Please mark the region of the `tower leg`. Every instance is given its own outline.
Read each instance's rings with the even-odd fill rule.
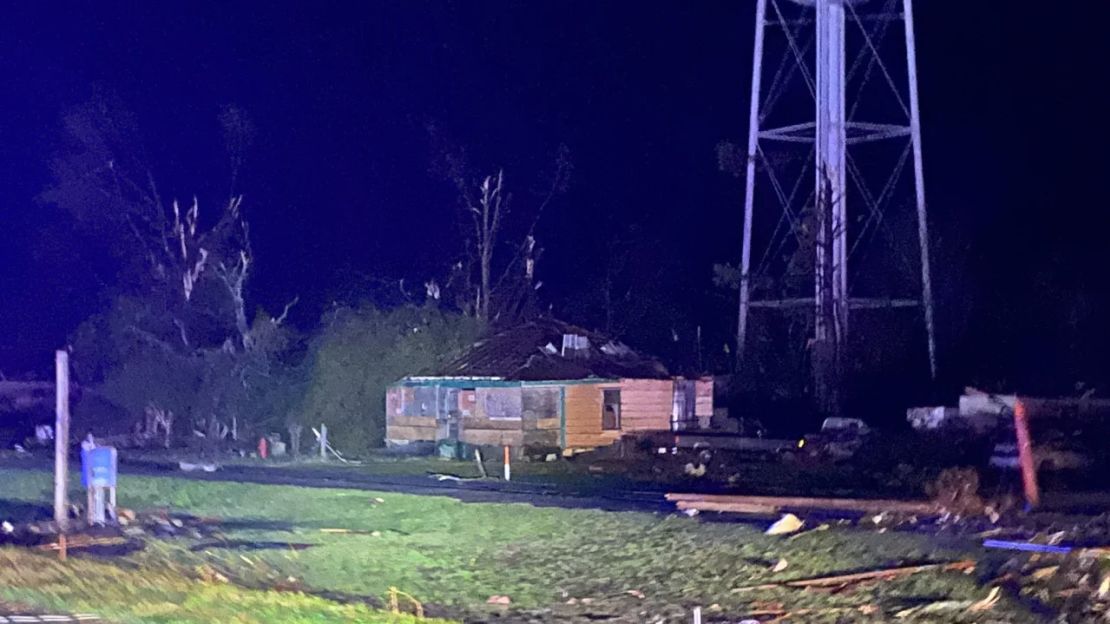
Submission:
[[[845,7],[839,2],[817,2],[815,6],[817,35],[816,150],[816,203],[817,231],[815,255],[815,338],[813,355],[815,399],[822,412],[839,413],[844,353],[846,345],[848,301],[847,284],[846,205],[846,119],[844,74],[845,40]]]
[[[930,266],[929,241],[923,174],[923,166],[917,74],[917,68],[912,0],[903,0],[909,91],[910,125],[914,164],[914,175],[921,268],[922,298],[927,336],[928,353],[931,377],[935,380],[937,372],[936,350]]]
[[[738,371],[744,364],[748,318],[750,310],[750,279],[751,239],[756,161],[758,153],[759,121],[763,49],[767,0],[757,0],[755,22],[755,27],[749,114],[749,131],[745,177],[744,213],[743,222],[741,269],[741,277],[739,287],[739,302],[736,353]]]

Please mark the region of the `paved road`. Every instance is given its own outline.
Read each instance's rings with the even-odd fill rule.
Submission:
[[[214,481],[288,485],[306,487],[350,489],[444,496],[468,502],[526,503],[541,506],[568,508],[590,508],[614,511],[674,512],[674,505],[664,500],[664,491],[608,490],[592,487],[587,490],[569,487],[515,481],[509,482],[494,479],[484,480],[439,481],[429,475],[379,475],[342,468],[309,467],[223,466],[215,472],[181,471],[175,463],[132,461],[120,458],[120,473]],[[48,471],[52,468],[47,457],[0,460],[0,467],[7,468]]]
[[[126,473],[176,477],[206,480],[293,485],[307,487],[354,489],[452,497],[467,502],[529,503],[534,505],[568,508],[593,508],[614,511],[674,511],[673,504],[665,502],[663,491],[602,490],[595,488],[585,490],[519,481],[509,482],[494,479],[484,480],[438,480],[430,475],[378,475],[345,469],[245,466],[225,466],[213,473],[180,471],[175,465],[123,461],[119,470]]]

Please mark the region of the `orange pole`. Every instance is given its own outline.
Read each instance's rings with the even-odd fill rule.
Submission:
[[[1032,442],[1028,427],[1028,417],[1026,407],[1021,399],[1016,399],[1014,410],[1014,423],[1025,497],[1028,508],[1034,508],[1040,505],[1040,495],[1032,446]]]
[[[503,462],[504,480],[509,481],[511,476],[510,461],[510,447],[507,445],[503,445]]]

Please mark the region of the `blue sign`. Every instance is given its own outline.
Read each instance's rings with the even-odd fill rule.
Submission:
[[[83,449],[81,453],[82,474],[82,484],[86,489],[94,487],[115,487],[117,478],[117,450],[113,447],[98,447],[91,449]]]

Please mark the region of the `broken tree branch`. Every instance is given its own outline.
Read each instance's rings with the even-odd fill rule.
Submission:
[[[931,571],[957,571],[970,574],[975,568],[976,563],[972,560],[962,560],[953,562],[936,563],[871,570],[862,572],[817,577],[735,588],[731,592],[736,593],[785,587],[796,588],[833,588],[867,581],[880,580],[886,580]]]

